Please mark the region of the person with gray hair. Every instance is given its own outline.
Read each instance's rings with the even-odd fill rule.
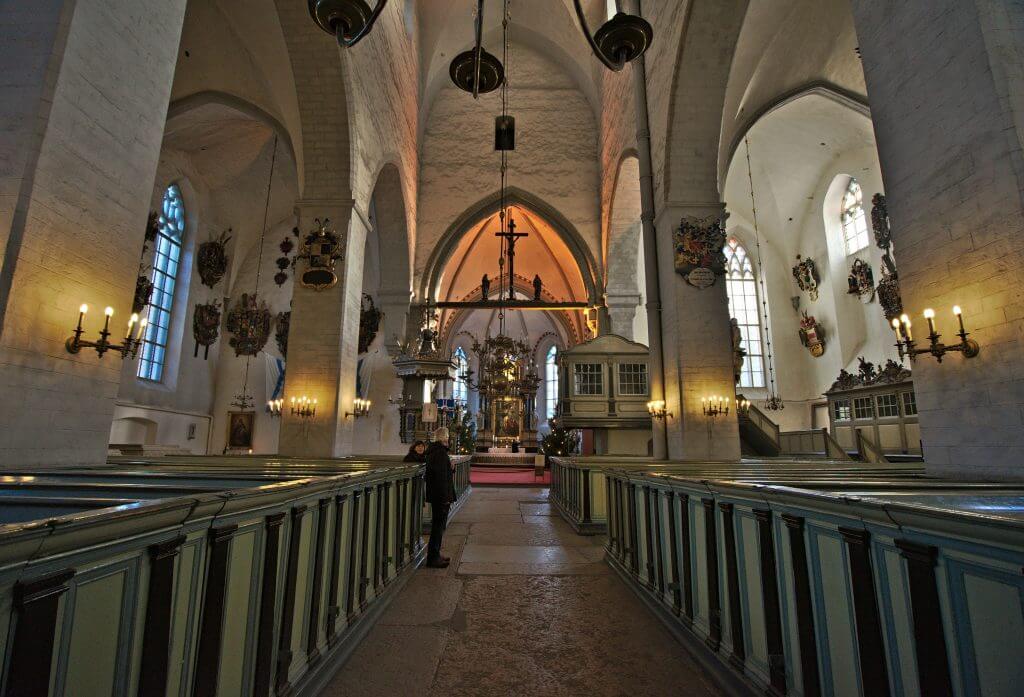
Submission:
[[[433,568],[445,568],[450,564],[450,559],[441,555],[442,540],[451,505],[454,501],[454,487],[451,462],[448,445],[450,436],[448,428],[442,427],[433,432],[433,441],[429,444],[425,453],[426,464],[425,483],[425,498],[431,505],[432,518],[426,566]]]

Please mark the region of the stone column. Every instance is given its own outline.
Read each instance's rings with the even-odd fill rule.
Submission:
[[[640,294],[628,294],[626,295],[608,295],[606,299],[611,333],[621,336],[633,342],[634,338],[633,326],[637,310],[640,304]]]
[[[126,331],[177,57],[186,0],[8,0],[0,5],[0,153],[0,348],[0,392],[8,397],[0,405],[0,462],[5,466],[104,462],[121,370],[121,358],[109,352],[101,360],[91,348],[70,355],[63,345],[75,326],[80,304],[89,304],[84,339],[97,340],[105,306],[113,307],[112,339],[120,341]]]
[[[936,0],[926,3],[894,3],[883,0],[854,0],[853,6],[885,187],[905,310],[913,318],[919,347],[927,343],[923,309],[935,309],[937,330],[945,343],[956,343],[957,324],[950,307],[960,304],[967,329],[981,346],[980,356],[970,359],[948,354],[940,365],[931,356],[920,356],[912,366],[926,463],[930,473],[968,477],[993,476],[1022,479],[1024,451],[1024,207],[1024,53],[1024,4],[991,0]]]
[[[681,205],[676,203],[661,210],[657,219],[659,276],[661,289],[666,405],[666,410],[672,414],[667,420],[668,457],[692,460],[738,460],[740,456],[738,429],[734,407],[727,415],[710,420],[702,414],[701,397],[717,394],[734,400],[735,392],[727,295],[724,279],[719,276],[711,287],[701,289],[690,285],[675,271],[673,235],[684,217],[703,219],[724,214],[724,204]]]
[[[351,200],[305,201],[298,202],[296,208],[303,236],[313,228],[315,218],[329,218],[344,247],[344,255],[335,268],[339,281],[334,287],[320,291],[304,287],[299,281],[306,262],[299,260],[294,287],[284,394],[285,404],[281,420],[280,451],[282,455],[323,458],[344,456],[352,452],[353,417],[344,415],[352,411],[355,392],[364,249],[368,225]],[[310,422],[290,413],[288,401],[303,396],[318,400],[316,417]]]

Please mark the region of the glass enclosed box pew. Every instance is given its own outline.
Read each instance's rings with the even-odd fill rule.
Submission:
[[[271,466],[232,458],[234,468],[202,462],[129,465],[62,472],[23,472],[6,478],[7,493],[31,503],[57,498],[71,510],[37,508],[0,528],[0,692],[7,694],[17,686],[49,684],[40,694],[108,695],[113,694],[232,694],[313,693],[334,672],[422,557],[422,465],[358,463],[345,473],[339,464],[296,462]],[[105,498],[117,505],[98,508]]]

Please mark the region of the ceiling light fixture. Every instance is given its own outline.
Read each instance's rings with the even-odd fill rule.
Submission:
[[[371,11],[368,4],[363,0],[308,0],[309,13],[318,26],[326,32],[336,37],[338,44],[343,48],[352,48],[370,32],[387,3],[387,0],[378,0],[375,8]]]
[[[575,11],[583,32],[595,55],[608,69],[616,72],[621,71],[626,64],[642,56],[649,47],[653,39],[653,30],[650,24],[641,17],[619,11],[599,28],[595,35],[591,35],[580,0],[574,0]]]

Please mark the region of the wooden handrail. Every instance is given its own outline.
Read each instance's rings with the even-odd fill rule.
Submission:
[[[862,461],[879,464],[888,464],[889,461],[882,450],[866,436],[862,433],[862,429],[855,428],[857,448]]]

